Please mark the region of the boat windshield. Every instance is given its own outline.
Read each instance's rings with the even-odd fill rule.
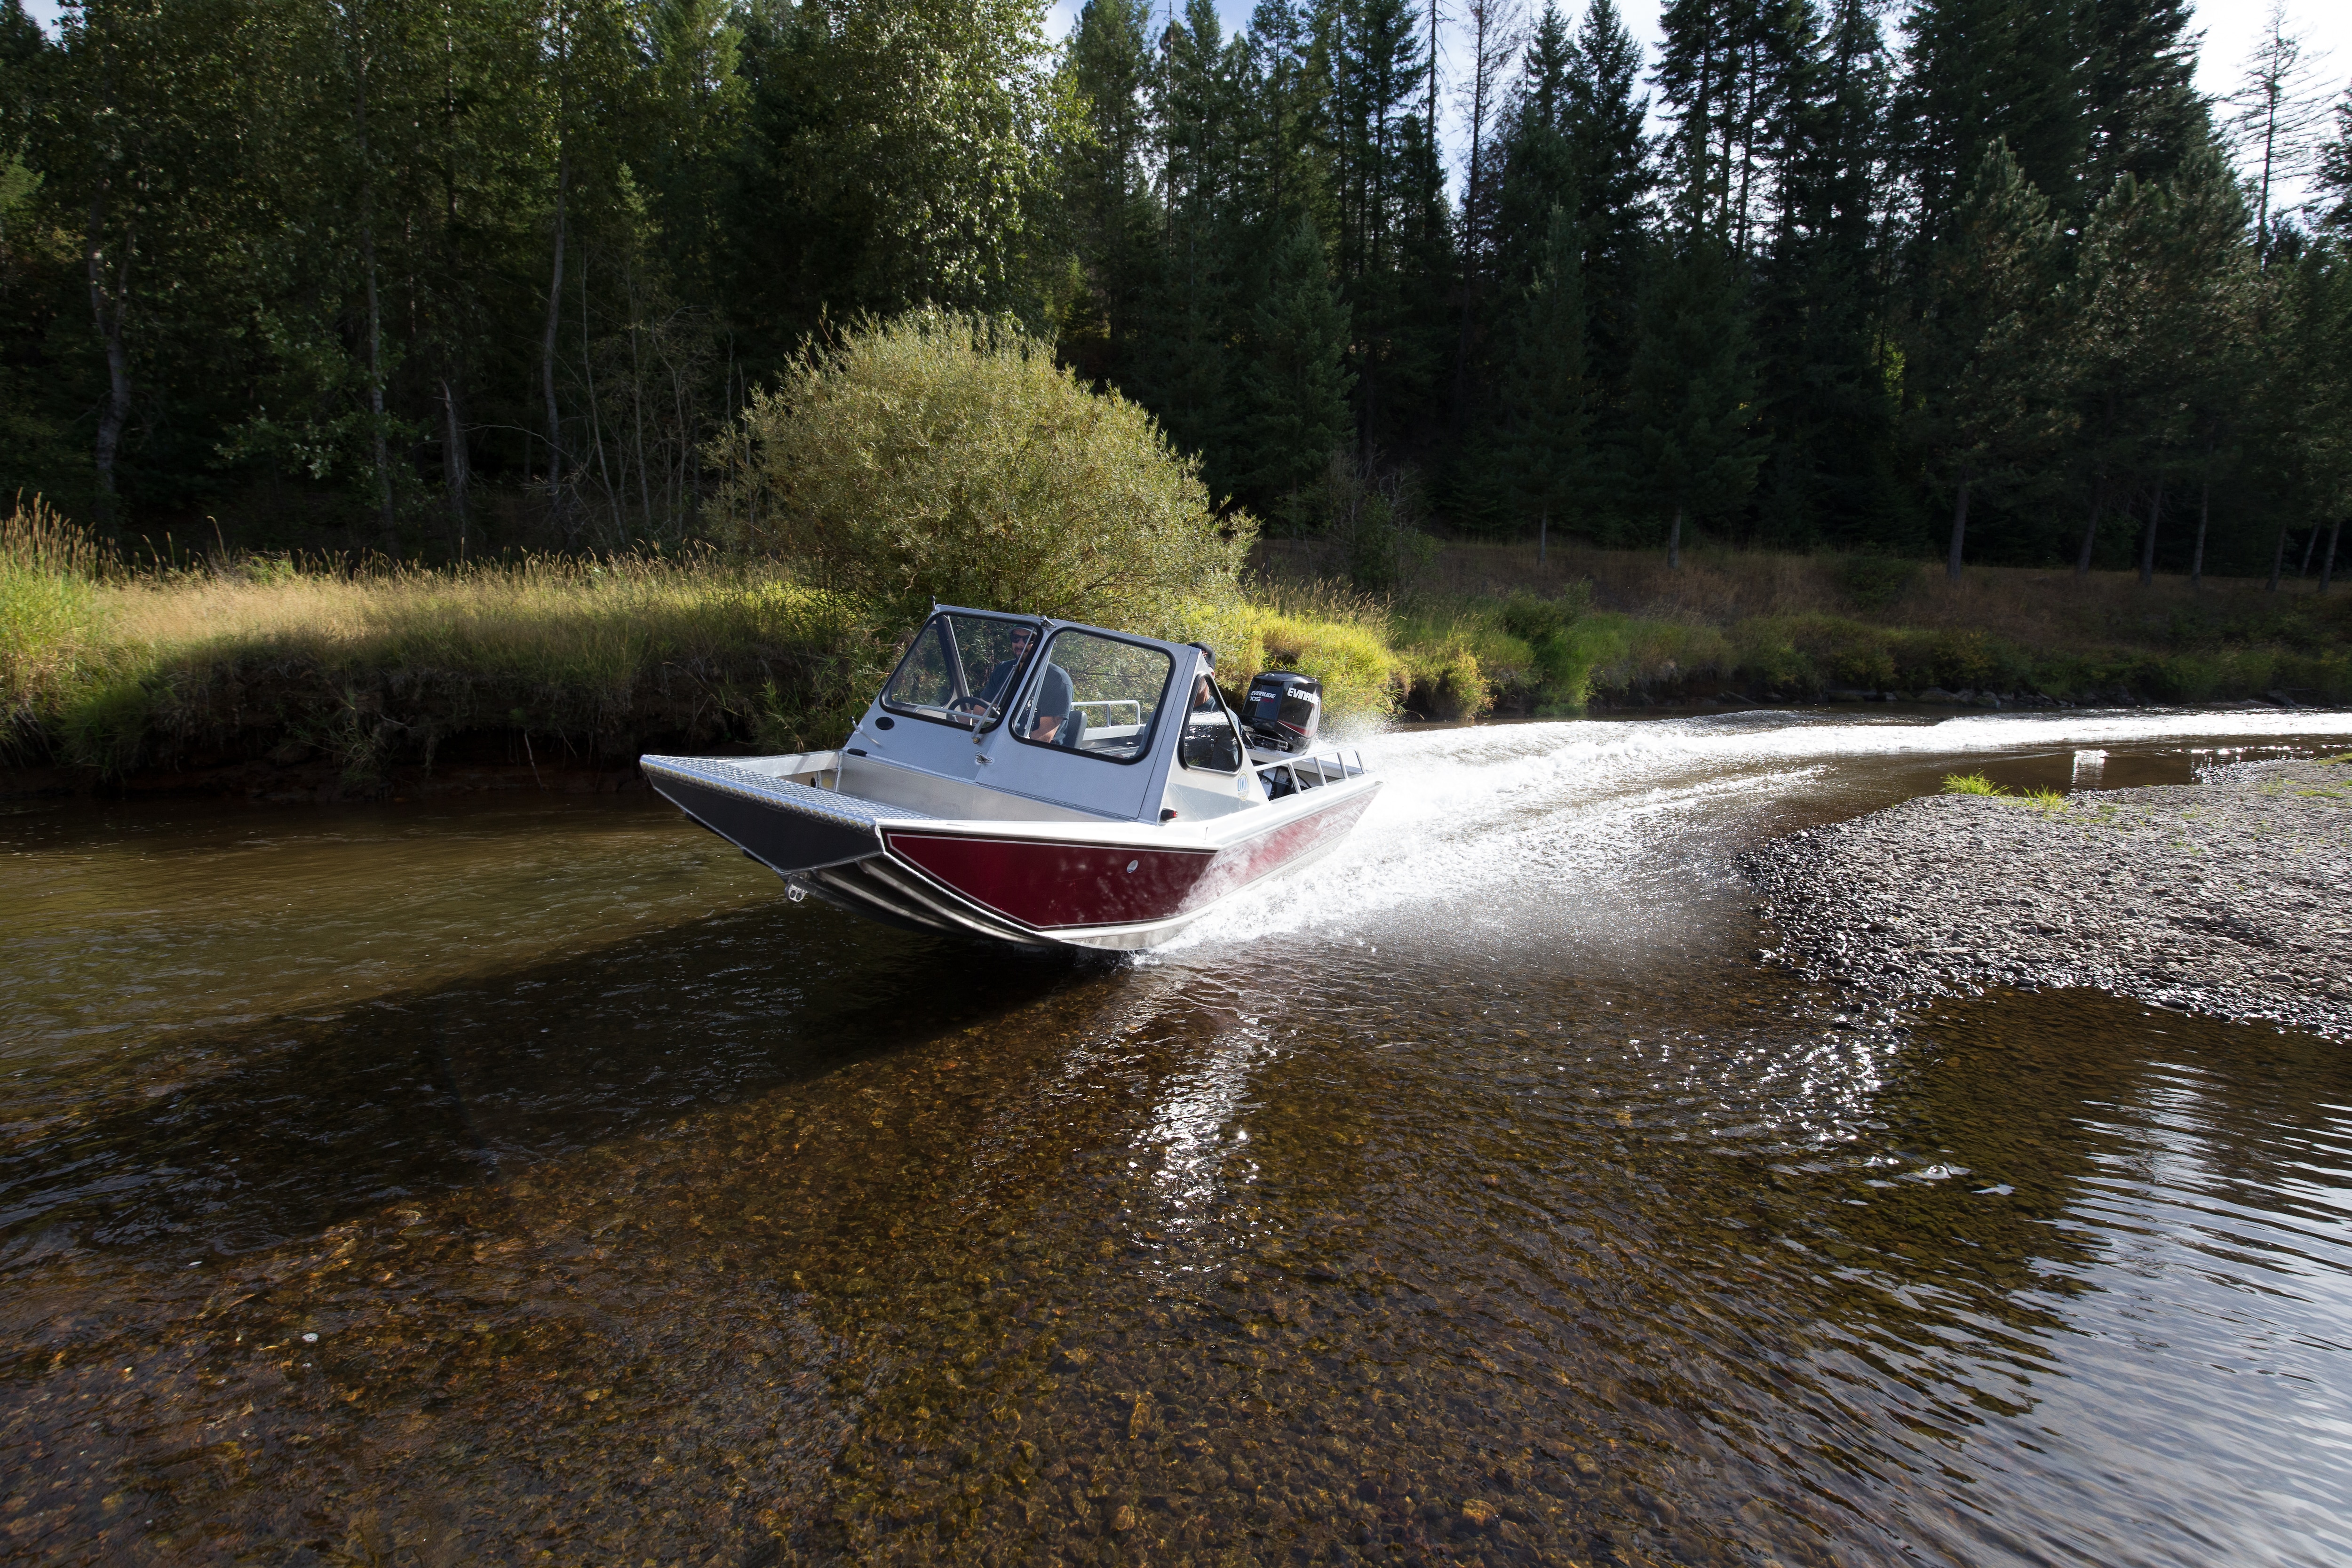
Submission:
[[[1032,622],[974,615],[936,614],[915,637],[883,693],[882,705],[894,711],[971,728],[990,728],[1002,718],[1003,704],[1019,688],[1019,679],[1036,638],[1038,627]]]
[[[1047,646],[1045,668],[1027,691],[1013,723],[1015,737],[1030,743],[1055,746],[1108,761],[1133,762],[1143,755],[1172,675],[1173,662],[1166,651],[1090,632],[1066,628],[1056,633]]]

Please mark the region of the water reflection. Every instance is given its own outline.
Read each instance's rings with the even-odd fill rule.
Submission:
[[[1946,762],[1770,763],[1714,790],[1623,773],[1563,799],[1573,773],[1474,731],[1540,822],[1528,880],[1436,875],[1467,843],[1374,844],[1254,923],[1144,963],[1021,960],[860,925],[815,906],[728,901],[720,866],[661,869],[707,847],[664,814],[547,812],[466,825],[472,898],[570,878],[543,908],[593,907],[583,862],[635,887],[680,879],[646,921],[553,918],[536,958],[464,953],[457,904],[398,899],[403,857],[363,848],[312,867],[360,942],[417,954],[348,1005],[301,989],[258,1018],[207,1003],[131,1051],[89,1054],[13,1014],[0,1228],[0,1527],[13,1557],[162,1562],[320,1561],[373,1510],[406,1552],[449,1526],[481,1561],[1417,1560],[1745,1563],[2345,1561],[2352,1067],[2319,1042],[2074,994],[1989,997],[1887,1020],[1751,961],[1764,942],[1728,858],[1750,836],[1903,791]],[[206,851],[196,834],[184,879],[250,908],[286,864]],[[100,960],[52,972],[9,950],[60,1016],[99,1017]],[[99,882],[71,896],[146,954],[169,923]],[[1449,810],[1475,816],[1477,791],[1448,776]]]

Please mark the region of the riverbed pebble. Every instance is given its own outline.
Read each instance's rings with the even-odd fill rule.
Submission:
[[[1808,973],[1891,1001],[1992,987],[2095,987],[2170,1007],[2352,1037],[2352,759],[2231,764],[2209,770],[2196,784],[2074,793],[2059,805],[2018,797],[1953,795],[1921,797],[1853,821],[1790,835],[1742,858],[1781,941],[1769,954]]]

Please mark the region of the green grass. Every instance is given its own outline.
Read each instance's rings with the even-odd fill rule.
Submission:
[[[573,754],[619,762],[649,745],[803,749],[835,743],[880,680],[908,627],[898,616],[809,586],[775,563],[707,553],[594,561],[548,557],[444,569],[250,557],[133,571],[37,500],[0,521],[0,759],[65,763],[118,776],[210,760],[331,758],[357,780],[483,731],[560,738]],[[1569,713],[1600,703],[1694,702],[1725,691],[1807,701],[1834,691],[2028,693],[2098,702],[2125,689],[2145,700],[2196,703],[2292,688],[2302,701],[2352,701],[2352,601],[2220,589],[2204,599],[2134,600],[2116,583],[1979,573],[1958,585],[1872,558],[1700,555],[1679,575],[1635,552],[1557,552],[1543,571],[1521,571],[1500,547],[1448,547],[1432,582],[1391,599],[1370,596],[1327,580],[1266,569],[1238,595],[1172,604],[1146,629],[1211,645],[1232,689],[1264,668],[1295,668],[1319,678],[1336,726],[1405,712],[1457,721],[1493,712]]]
[[[806,586],[775,563],[707,553],[594,561],[547,557],[455,568],[308,563],[260,556],[132,573],[37,503],[0,522],[0,747],[13,762],[61,763],[115,777],[206,762],[331,760],[350,780],[375,778],[393,761],[430,761],[453,740],[487,732],[541,736],[611,766],[652,744],[803,750],[836,744],[880,683],[908,626],[875,607]],[[1219,648],[1221,677],[1236,688],[1270,663],[1320,676],[1335,721],[1392,712],[1401,685],[1380,606],[1337,590],[1287,588],[1256,597],[1174,605],[1165,628]]]
[[[2046,816],[2066,811],[2070,799],[2063,792],[2047,788],[2014,792],[1995,783],[1979,772],[1963,774],[1946,774],[1939,792],[1946,795],[1995,798],[2032,806]]]

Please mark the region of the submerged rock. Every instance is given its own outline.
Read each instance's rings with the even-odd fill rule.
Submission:
[[[2199,784],[2076,793],[2055,807],[2016,797],[1925,796],[1854,821],[1791,835],[1742,858],[1784,942],[1771,953],[1810,974],[1893,998],[1995,986],[2095,988],[2227,1018],[2264,1021],[2352,1039],[2352,915],[2343,893],[2352,883],[2352,763],[2340,760],[2235,764],[2210,770]]]

